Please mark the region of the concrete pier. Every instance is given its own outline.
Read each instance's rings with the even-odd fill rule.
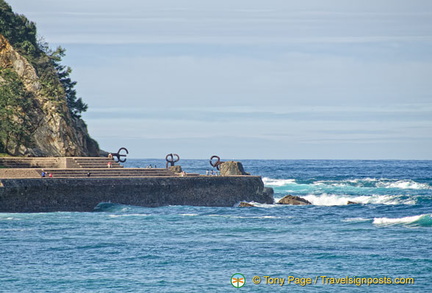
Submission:
[[[93,211],[97,204],[104,202],[151,207],[170,205],[217,206],[232,206],[241,201],[253,201],[263,203],[273,203],[272,191],[265,189],[260,176],[233,176],[227,177],[205,176],[197,177],[164,177],[120,178],[62,178],[6,179],[0,180],[0,212],[38,212],[77,211],[82,212]]]
[[[260,176],[204,176],[196,174],[188,174],[191,176],[181,176],[166,169],[126,168],[89,168],[85,167],[79,168],[72,164],[74,168],[53,168],[47,169],[53,173],[53,177],[41,177],[41,168],[0,168],[0,212],[45,212],[68,211],[86,212],[91,211],[101,202],[108,202],[129,205],[152,207],[171,205],[216,206],[233,206],[241,201],[265,203],[273,203],[273,189],[265,188]],[[88,172],[93,173],[88,177]],[[37,166],[41,167],[40,161]]]

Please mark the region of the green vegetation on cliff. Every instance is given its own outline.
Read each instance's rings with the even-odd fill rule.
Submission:
[[[0,0],[0,33],[6,37],[12,45],[16,47],[22,53],[29,56],[33,56],[39,53],[38,46],[36,38],[36,27],[35,23],[30,21],[23,15],[15,14],[12,10],[10,6],[4,1]]]
[[[12,154],[19,154],[19,149],[22,145],[27,147],[32,144],[32,132],[36,129],[39,119],[35,116],[47,111],[43,101],[36,101],[38,97],[50,102],[50,115],[59,115],[65,118],[68,124],[74,125],[78,128],[85,124],[80,119],[81,113],[87,111],[87,105],[77,95],[75,88],[76,82],[70,78],[71,68],[60,63],[65,55],[65,49],[61,47],[52,50],[42,38],[38,38],[35,22],[30,21],[24,16],[13,12],[11,6],[4,1],[0,0],[0,36],[4,37],[10,45],[0,42],[0,52],[10,46],[33,67],[37,78],[37,86],[33,85],[32,90],[22,79],[22,74],[16,71],[17,66],[10,58],[0,64],[0,152]],[[20,65],[23,71],[27,70],[26,65]],[[67,134],[71,137],[78,137],[73,134]],[[69,138],[75,140],[81,140],[77,138]],[[91,144],[97,144],[94,140]]]
[[[14,13],[11,8],[4,0],[0,0],[0,32],[11,44],[17,50],[36,68],[38,76],[42,79],[46,87],[47,94],[51,96],[57,96],[59,91],[65,96],[67,104],[73,116],[80,117],[80,113],[87,111],[87,105],[83,102],[81,98],[77,98],[75,88],[76,82],[71,80],[69,76],[72,71],[70,67],[65,66],[61,64],[62,57],[65,57],[65,48],[59,47],[55,50],[51,50],[46,42],[42,40],[37,41],[37,31],[35,23],[28,20],[25,16]]]
[[[28,115],[33,104],[33,100],[31,98],[31,94],[26,91],[22,83],[16,73],[9,69],[0,69],[0,152],[17,153],[20,146],[29,143],[33,127]]]

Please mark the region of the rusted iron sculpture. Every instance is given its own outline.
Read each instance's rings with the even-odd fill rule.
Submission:
[[[121,147],[118,151],[117,153],[111,153],[112,157],[117,157],[117,162],[121,162],[122,163],[126,162],[126,158],[127,154],[128,154],[128,150],[124,147]],[[125,154],[122,154],[121,151],[125,151]],[[121,157],[125,157],[124,159],[121,159]]]
[[[225,162],[221,162],[221,160],[219,156],[215,155],[213,155],[210,159],[210,165],[213,167],[217,168],[217,170],[220,170],[220,165]],[[216,162],[215,160],[216,158]]]
[[[174,166],[176,162],[177,162],[181,159],[180,158],[178,154],[173,154],[171,153],[167,155],[166,158],[167,163],[166,164],[166,168],[168,169],[170,163],[170,166]]]

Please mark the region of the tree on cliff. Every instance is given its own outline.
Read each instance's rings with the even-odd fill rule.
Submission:
[[[36,27],[35,23],[30,21],[23,15],[15,14],[10,7],[4,0],[0,0],[0,33],[15,47],[23,54],[31,56],[38,53],[37,50],[38,47],[36,37]]]
[[[25,90],[23,85],[16,73],[8,69],[0,69],[0,152],[15,154],[22,145],[29,142],[32,129],[33,128],[27,113],[29,113],[32,105],[32,100],[30,94]]]
[[[70,75],[72,69],[61,64],[62,59],[65,55],[65,49],[60,47],[53,51],[43,39],[37,40],[37,31],[35,23],[30,21],[23,15],[15,14],[10,7],[4,0],[0,0],[0,34],[6,37],[13,47],[17,49],[35,68],[45,87],[46,94],[55,98],[60,91],[63,95],[72,116],[79,118],[81,113],[86,111],[88,107],[81,98],[77,98],[75,89],[74,88],[77,82],[71,80]]]
[[[61,64],[62,59],[65,55],[65,49],[59,47],[54,50],[50,49],[48,44],[41,38],[37,39],[36,25],[24,16],[14,13],[11,8],[4,0],[0,0],[0,151],[15,155],[46,156],[98,156],[100,153],[99,144],[89,136],[86,124],[80,119],[81,113],[87,111],[87,105],[78,97],[75,89],[76,83],[70,78],[71,68]]]
[[[57,47],[56,51],[47,51],[52,61],[58,77],[64,89],[67,103],[72,115],[75,117],[81,117],[80,113],[86,111],[88,107],[88,104],[83,103],[82,98],[77,98],[76,94],[76,90],[74,88],[77,83],[76,81],[72,81],[69,76],[72,71],[70,67],[60,64],[61,58],[65,56],[65,49],[61,47]]]

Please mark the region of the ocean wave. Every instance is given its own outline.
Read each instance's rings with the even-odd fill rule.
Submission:
[[[347,218],[343,220],[342,221],[342,222],[357,223],[368,222],[372,220],[370,219],[364,218],[358,217],[360,218]]]
[[[265,177],[263,179],[264,184],[273,187],[281,187],[288,186],[292,187],[297,186],[306,186],[324,188],[344,188],[348,187],[361,188],[380,188],[391,189],[414,190],[428,190],[432,189],[431,185],[427,183],[422,183],[409,179],[405,179],[371,178],[352,179],[332,180],[319,180],[310,182],[306,184],[304,183],[299,183],[294,179],[276,179]]]
[[[224,218],[241,219],[279,219],[286,218],[284,219],[292,218],[292,216],[287,216],[283,217],[277,216],[246,216],[228,215],[210,214],[209,217],[220,217]]]
[[[406,217],[398,218],[385,218],[387,217],[379,218],[374,218],[373,220],[373,224],[378,225],[382,225],[386,226],[391,225],[406,225],[415,226],[428,227],[432,227],[432,219],[431,214],[424,214],[420,215]]]
[[[270,186],[275,186],[279,187],[288,185],[297,183],[295,179],[274,179],[266,177],[263,177],[262,179],[264,184]]]
[[[112,218],[129,217],[147,217],[151,216],[151,214],[147,214],[131,213],[128,213],[124,214],[110,214],[109,217]],[[119,211],[123,211],[125,210],[121,210]]]
[[[14,220],[21,220],[19,218],[13,217],[4,217],[6,218],[0,217],[0,220],[9,220],[7,221]]]
[[[390,188],[403,189],[407,189],[424,190],[431,189],[431,185],[424,183],[419,183],[412,180],[399,180],[395,182],[388,181],[390,182],[379,182],[376,187]]]
[[[370,178],[365,178],[361,179],[335,180],[323,180],[312,183],[319,186],[325,185],[337,187],[358,187],[360,188],[365,187],[376,188],[399,189],[427,190],[432,188],[428,183],[420,183],[410,179],[403,180],[380,178],[382,179]]]
[[[396,205],[404,204],[407,205],[412,205],[416,204],[416,200],[412,198],[407,198],[406,196],[394,195],[382,195],[360,196],[339,195],[331,194],[322,194],[320,195],[311,195],[301,196],[304,198],[313,204],[313,205],[330,206],[346,205],[350,202],[361,204],[373,204]]]

